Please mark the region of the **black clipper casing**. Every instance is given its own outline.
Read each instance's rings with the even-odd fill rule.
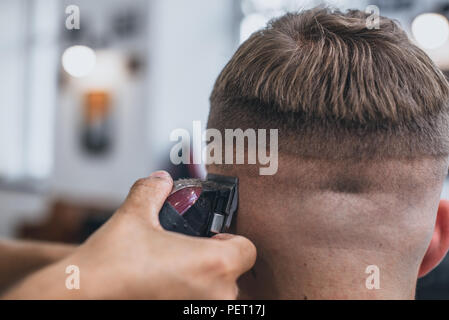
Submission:
[[[221,176],[220,175],[208,174],[205,181],[199,180],[180,180],[175,182],[171,196],[185,188],[201,188],[201,194],[194,204],[187,210],[181,214],[171,205],[169,200],[165,202],[159,214],[160,223],[164,229],[170,231],[197,237],[211,237],[219,233],[224,233],[228,232],[238,207],[238,178]]]

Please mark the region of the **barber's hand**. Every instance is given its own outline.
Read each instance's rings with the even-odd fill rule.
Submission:
[[[64,294],[63,298],[110,299],[236,299],[238,291],[236,282],[240,275],[252,268],[256,258],[256,249],[250,241],[243,237],[230,235],[219,235],[212,239],[195,238],[165,231],[160,225],[158,216],[164,202],[172,189],[172,179],[166,172],[156,172],[148,178],[139,180],[132,188],[125,202],[109,221],[72,255],[52,268],[52,273],[64,273],[65,268],[70,265],[78,265],[80,272],[80,290],[71,290]],[[52,290],[46,290],[50,298],[61,298],[51,294]],[[52,276],[47,269],[47,276]]]

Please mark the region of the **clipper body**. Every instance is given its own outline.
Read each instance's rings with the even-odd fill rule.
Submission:
[[[191,236],[202,237],[211,237],[216,234],[228,232],[238,207],[238,178],[209,174],[205,181],[197,180],[180,180],[175,182],[174,188],[160,212],[159,217],[162,227],[167,230],[180,233]]]

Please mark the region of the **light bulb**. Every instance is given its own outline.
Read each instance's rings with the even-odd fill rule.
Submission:
[[[412,24],[412,32],[415,38],[419,45],[425,49],[437,49],[441,47],[445,44],[449,37],[449,23],[447,19],[443,16],[439,14],[433,13],[425,13],[427,14],[422,14],[416,17]]]
[[[63,52],[62,61],[63,67],[66,72],[72,76],[78,78],[86,76],[95,68],[96,62],[96,54],[91,48],[84,46],[77,45],[70,47]]]

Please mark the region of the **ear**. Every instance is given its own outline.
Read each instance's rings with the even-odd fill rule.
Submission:
[[[419,273],[419,277],[423,277],[432,271],[443,260],[447,253],[449,249],[449,201],[445,200],[441,200],[439,206],[435,228],[432,240],[424,258],[420,267]]]

